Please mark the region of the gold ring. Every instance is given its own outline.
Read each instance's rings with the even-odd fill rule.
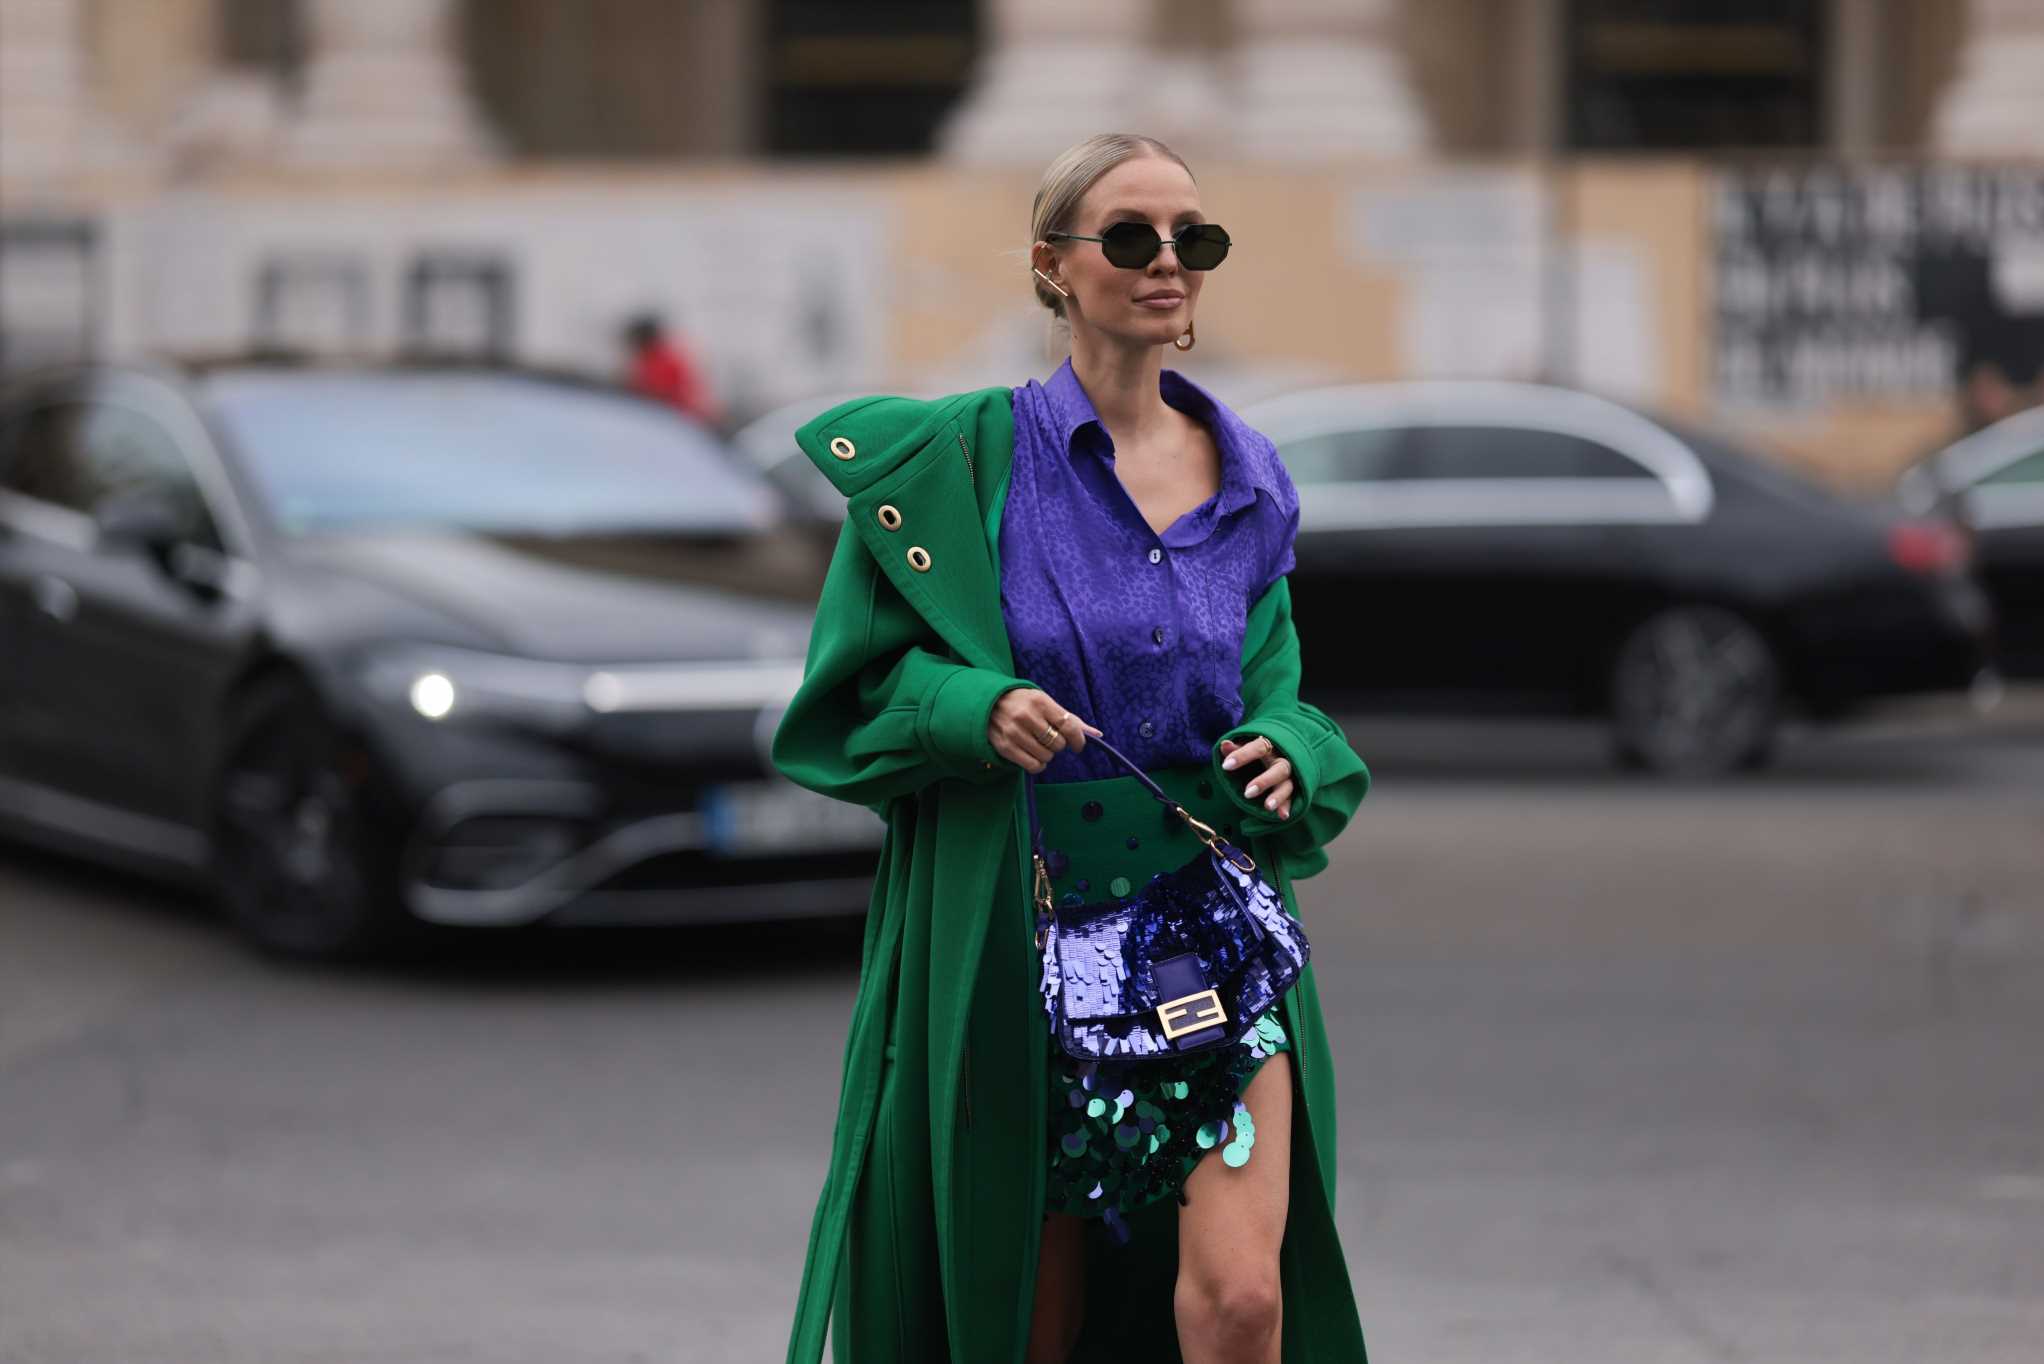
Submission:
[[[1058,730],[1053,727],[1047,727],[1044,733],[1044,742],[1048,744],[1054,741],[1058,736]]]

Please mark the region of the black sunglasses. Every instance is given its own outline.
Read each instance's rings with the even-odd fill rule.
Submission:
[[[1124,269],[1143,269],[1156,257],[1165,241],[1149,223],[1129,220],[1115,223],[1097,237],[1061,232],[1046,233],[1045,241],[1072,240],[1101,242],[1107,262]],[[1170,237],[1180,266],[1189,270],[1202,271],[1215,269],[1226,257],[1232,243],[1225,230],[1214,223],[1194,223],[1180,226]]]

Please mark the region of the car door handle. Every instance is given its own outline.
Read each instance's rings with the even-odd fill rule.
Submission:
[[[71,585],[58,577],[42,575],[34,579],[31,585],[31,598],[37,611],[59,624],[69,624],[76,618],[78,607],[78,595]]]

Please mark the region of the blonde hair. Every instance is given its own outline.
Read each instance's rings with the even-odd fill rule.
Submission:
[[[1142,135],[1112,133],[1093,136],[1061,152],[1046,169],[1032,202],[1030,248],[1050,233],[1069,230],[1082,198],[1106,173],[1122,163],[1142,156],[1159,156],[1177,163],[1191,178],[1192,172],[1183,159],[1160,141]],[[1036,299],[1061,319],[1066,317],[1064,298],[1032,273]]]

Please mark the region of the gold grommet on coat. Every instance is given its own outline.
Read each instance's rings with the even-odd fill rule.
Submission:
[[[832,438],[829,447],[833,455],[841,460],[850,460],[855,456],[856,450],[853,442],[842,436]]]
[[[906,558],[911,567],[919,572],[928,572],[932,565],[931,557],[926,549],[920,546],[911,546],[906,553]]]
[[[876,516],[881,526],[890,531],[898,530],[904,521],[898,509],[891,504],[882,504],[877,508]]]

